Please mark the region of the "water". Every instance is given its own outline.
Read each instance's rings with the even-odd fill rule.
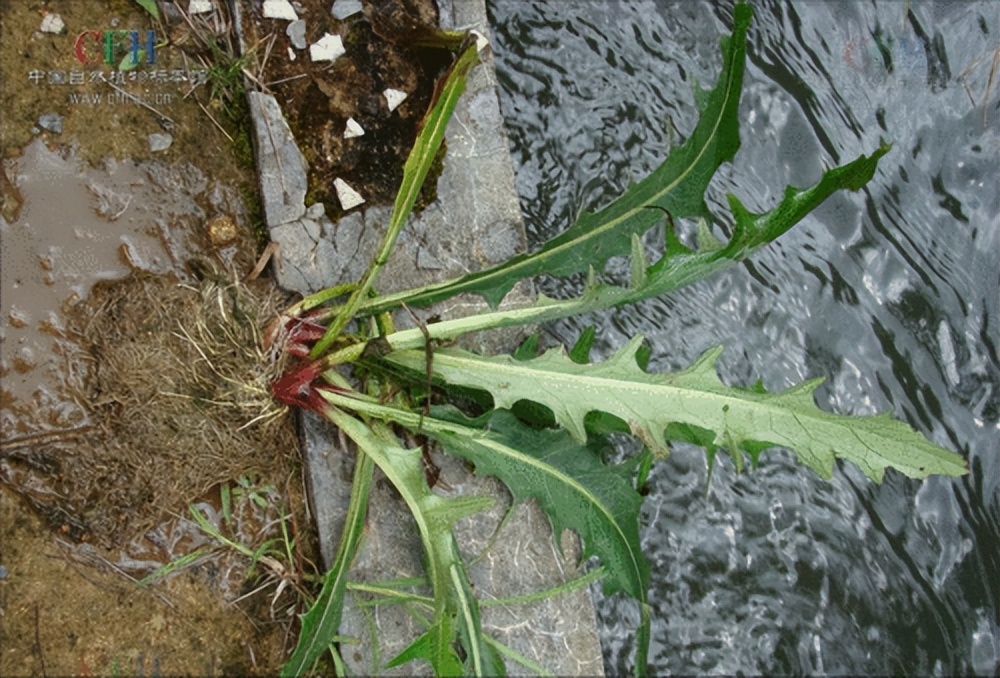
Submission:
[[[811,185],[826,167],[874,150],[882,136],[894,144],[872,183],[860,193],[836,195],[793,231],[743,265],[670,297],[591,317],[557,323],[546,329],[553,340],[571,344],[589,322],[600,327],[595,357],[602,358],[636,332],[649,337],[655,351],[651,369],[684,368],[709,346],[726,345],[719,367],[724,382],[747,385],[760,378],[769,389],[782,389],[810,377],[827,377],[817,394],[819,406],[842,413],[893,412],[937,443],[964,454],[972,472],[962,479],[933,478],[921,484],[890,471],[881,487],[869,483],[855,467],[841,463],[828,483],[798,466],[787,452],[769,452],[759,470],[738,477],[728,459],[718,464],[706,497],[704,453],[681,445],[654,473],[645,512],[644,547],[654,567],[651,672],[668,673],[994,674],[1000,670],[1000,432],[998,333],[1000,250],[1000,103],[987,84],[1000,42],[1000,14],[994,2],[757,3],[741,110],[743,144],[734,164],[723,167],[710,187],[709,206],[725,222],[725,191],[734,191],[752,210],[773,206],[786,184]],[[662,161],[675,127],[682,137],[694,126],[692,82],[714,83],[721,65],[717,38],[729,31],[732,9],[729,3],[597,2],[500,0],[490,3],[499,78],[529,236],[535,244],[567,227],[581,208],[598,208]],[[608,673],[631,671],[635,606],[627,601],[601,598],[598,603]],[[582,281],[546,280],[541,287],[549,295],[570,294]]]
[[[3,300],[0,321],[0,397],[5,405],[0,424],[5,436],[39,432],[34,428],[67,428],[82,424],[86,416],[75,400],[70,383],[82,379],[83,366],[65,341],[67,329],[61,311],[88,296],[95,282],[125,277],[133,267],[154,273],[172,272],[184,276],[181,262],[194,256],[207,209],[225,215],[239,202],[235,190],[219,182],[211,185],[203,172],[189,163],[171,168],[161,163],[105,160],[100,167],[89,167],[73,145],[61,152],[50,148],[38,137],[24,148],[21,157],[6,164],[24,202],[15,220],[0,220],[0,278]],[[219,252],[224,262],[232,262],[236,249],[230,247]]]

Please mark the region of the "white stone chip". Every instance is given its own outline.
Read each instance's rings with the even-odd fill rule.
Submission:
[[[363,10],[362,4],[360,0],[335,0],[331,8],[331,14],[338,20],[342,20]]]
[[[170,147],[173,141],[173,137],[169,134],[161,133],[154,133],[147,136],[151,152],[160,152],[165,150]]]
[[[296,59],[296,55],[294,50],[291,46],[287,46],[287,53],[290,61],[295,61]]]
[[[53,13],[49,13],[44,16],[40,25],[40,31],[44,32],[57,34],[62,33],[65,29],[65,24],[60,15]]]
[[[321,219],[325,214],[325,205],[321,202],[317,202],[307,208],[305,215],[307,218],[315,221]]]
[[[386,99],[389,110],[393,111],[407,98],[408,94],[402,91],[388,88],[383,93]]]
[[[475,36],[477,48],[477,53],[482,51],[490,44],[488,38],[477,30],[471,30],[470,33]]]
[[[307,47],[306,32],[306,21],[300,20],[289,22],[286,33],[295,49],[304,49]]]
[[[263,14],[264,18],[280,19],[290,21],[295,21],[299,18],[291,4],[286,0],[264,0],[263,7]]]
[[[188,8],[188,14],[193,15],[210,12],[214,9],[211,0],[190,0]]]
[[[334,185],[340,202],[342,207],[345,211],[349,210],[365,202],[365,199],[355,190],[340,178],[335,178]]]
[[[310,56],[313,61],[332,61],[345,53],[345,51],[341,37],[338,35],[332,35],[327,33],[318,41],[310,46]]]
[[[348,118],[344,134],[344,138],[352,138],[361,136],[365,134],[365,131],[359,123],[352,118]]]

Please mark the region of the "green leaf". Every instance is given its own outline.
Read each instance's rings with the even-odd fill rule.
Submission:
[[[512,353],[513,357],[518,360],[525,360],[537,357],[539,350],[540,336],[538,332],[534,332],[525,338],[517,348]]]
[[[295,650],[281,669],[280,676],[299,676],[309,671],[333,640],[339,630],[345,599],[344,595],[348,574],[362,539],[374,466],[372,459],[362,451],[357,458],[351,488],[351,495],[337,552],[332,565],[325,575],[321,591],[310,608],[301,618],[301,628]]]
[[[428,631],[421,635],[395,657],[386,664],[386,668],[393,668],[409,662],[423,659],[429,661],[434,669],[436,676],[462,676],[464,672],[462,663],[453,646],[455,636],[454,621],[450,616],[446,616],[433,625]]]
[[[517,362],[506,356],[486,358],[455,349],[438,349],[433,360],[433,374],[450,384],[485,389],[493,396],[496,408],[507,408],[522,398],[549,406],[558,422],[579,441],[586,440],[585,417],[591,411],[604,411],[628,422],[632,432],[655,451],[666,452],[668,427],[674,423],[714,432],[713,446],[758,451],[764,445],[791,448],[802,462],[823,477],[831,476],[835,458],[846,459],[856,465],[870,478],[878,483],[889,466],[913,478],[924,478],[932,474],[959,476],[967,471],[962,457],[935,445],[908,426],[886,414],[868,417],[834,415],[816,407],[812,393],[822,380],[814,380],[776,394],[725,386],[716,375],[715,365],[722,348],[711,349],[687,370],[673,374],[647,374],[635,361],[643,337],[636,337],[609,359],[599,364],[579,365],[568,359],[563,349],[554,349],[531,361]],[[385,359],[408,369],[424,371],[424,352],[410,350],[390,353]]]
[[[869,156],[862,156],[845,165],[825,171],[819,182],[808,189],[800,189],[793,186],[787,187],[779,204],[765,213],[751,213],[733,194],[727,195],[734,221],[732,235],[724,247],[702,236],[702,247],[696,251],[686,248],[674,238],[663,256],[646,270],[645,280],[628,288],[606,288],[613,301],[605,299],[604,304],[611,302],[616,306],[664,294],[705,278],[737,261],[747,258],[761,248],[777,239],[838,190],[859,190],[874,176],[879,160],[892,148],[883,142],[877,150]]]
[[[365,312],[372,313],[388,310],[402,301],[411,305],[425,305],[466,292],[481,293],[494,308],[518,281],[543,273],[556,276],[567,275],[587,270],[588,266],[601,267],[611,256],[628,254],[632,235],[642,233],[663,220],[664,211],[677,217],[708,216],[703,196],[713,175],[721,164],[731,160],[739,147],[739,100],[744,72],[746,33],[754,12],[749,5],[741,4],[735,7],[733,34],[720,42],[724,60],[722,72],[714,89],[709,92],[695,91],[700,120],[686,142],[674,151],[656,170],[599,211],[582,215],[577,223],[533,253],[515,256],[499,266],[426,287],[418,291],[386,296],[365,304]]]
[[[452,528],[457,521],[488,508],[494,501],[489,497],[463,497],[447,499],[433,493],[425,481],[421,450],[401,448],[392,432],[377,422],[371,427],[333,406],[322,413],[358,445],[361,450],[374,461],[401,495],[417,524],[426,557],[428,576],[434,592],[435,611],[430,629],[389,664],[394,665],[417,658],[427,660],[438,675],[491,675],[504,672],[502,661],[484,641],[477,603],[452,534]],[[326,390],[320,390],[321,395],[329,400],[336,395]],[[456,647],[463,649],[464,661],[459,660]]]
[[[159,19],[160,17],[156,0],[135,0],[136,3],[156,19]]]
[[[142,63],[146,56],[145,50],[139,49],[134,55],[131,50],[123,57],[119,65],[118,70],[123,72],[127,72],[132,70]]]
[[[610,466],[603,462],[599,450],[580,443],[563,430],[534,430],[523,425],[508,411],[498,410],[493,413],[486,431],[469,428],[452,428],[437,422],[429,426],[426,419],[424,429],[447,450],[474,463],[478,474],[498,476],[517,500],[536,499],[549,517],[557,544],[562,530],[573,529],[579,534],[583,543],[583,559],[596,554],[607,569],[603,587],[608,594],[622,592],[643,602],[649,585],[649,567],[641,551],[638,526],[641,498],[631,484],[632,465]]]
[[[468,419],[454,408],[435,408],[432,416],[424,416],[369,400],[324,391],[323,396],[331,404],[395,422],[414,430],[419,430],[437,440],[445,449],[474,463],[478,474],[498,476],[517,499],[536,498],[549,516],[557,540],[564,528],[577,531],[583,542],[583,558],[596,554],[608,570],[603,584],[609,593],[622,592],[639,600],[645,600],[650,572],[641,551],[638,528],[641,498],[631,484],[632,465],[607,466],[603,461],[598,449],[580,443],[563,430],[534,430],[521,423],[507,410],[499,410],[477,420]]]
[[[673,291],[719,272],[748,257],[783,234],[837,190],[859,190],[874,175],[881,157],[891,149],[884,144],[869,156],[862,156],[847,164],[826,171],[818,183],[806,190],[788,186],[779,205],[764,214],[751,213],[733,196],[729,196],[735,219],[732,236],[725,246],[712,245],[696,251],[686,248],[673,237],[664,255],[653,265],[646,267],[641,248],[633,249],[633,265],[639,259],[641,275],[626,286],[598,283],[592,275],[581,297],[563,300],[542,296],[529,306],[501,310],[429,324],[426,328],[431,339],[450,340],[470,332],[546,322],[634,303]],[[424,336],[419,328],[390,333],[385,339],[392,348],[400,350],[424,345]],[[348,347],[330,356],[330,365],[356,360],[363,354],[366,344],[360,343]]]
[[[424,416],[376,402],[331,392],[323,392],[323,397],[332,404],[398,423],[415,431],[419,430],[437,440],[447,451],[471,461],[480,475],[495,475],[503,481],[516,500],[536,499],[549,517],[557,546],[563,529],[574,529],[581,537],[583,559],[596,555],[606,570],[604,589],[609,594],[622,592],[646,605],[650,574],[649,566],[641,550],[638,527],[641,498],[631,482],[635,464],[607,466],[596,447],[581,444],[563,430],[532,430],[507,411],[500,409],[473,422],[453,408],[435,408],[433,417]],[[430,629],[396,658],[393,665],[415,658],[441,653],[441,630]]]
[[[579,364],[585,364],[590,362],[590,356],[591,350],[596,334],[596,328],[593,324],[586,327],[569,352],[569,356],[572,361]]]
[[[387,262],[397,239],[410,214],[443,139],[446,127],[459,98],[464,90],[469,72],[478,61],[478,49],[475,36],[466,35],[467,46],[436,85],[430,108],[425,115],[413,146],[404,165],[402,182],[397,193],[389,223],[375,258],[360,282],[310,353],[313,360],[323,355],[351,320],[368,295],[382,268]],[[311,295],[319,303],[329,298],[330,293],[341,288],[336,286]],[[305,304],[300,308],[309,309],[311,305]]]

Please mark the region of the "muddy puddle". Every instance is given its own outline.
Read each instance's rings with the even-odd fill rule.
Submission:
[[[4,397],[12,401],[19,419],[26,416],[25,405],[38,414],[40,401],[59,384],[65,364],[51,356],[55,338],[66,330],[61,311],[86,297],[96,282],[124,278],[132,269],[161,274],[185,270],[185,263],[211,247],[207,225],[225,219],[247,223],[239,195],[229,187],[214,184],[210,191],[208,177],[189,162],[172,167],[159,162],[116,161],[107,157],[100,167],[88,167],[71,147],[51,150],[42,139],[34,139],[6,169],[17,208],[10,223],[4,226],[1,269],[6,314],[2,326],[4,346]],[[233,266],[239,249],[232,241],[217,250],[219,262]]]

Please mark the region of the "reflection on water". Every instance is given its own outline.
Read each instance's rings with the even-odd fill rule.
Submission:
[[[884,136],[894,147],[865,191],[834,196],[809,219],[746,264],[665,299],[549,327],[553,339],[572,343],[586,323],[600,326],[597,352],[603,356],[637,332],[648,336],[654,347],[653,369],[672,370],[687,366],[709,345],[727,346],[718,368],[724,381],[780,389],[814,376],[828,378],[816,394],[820,406],[843,413],[893,412],[936,442],[967,456],[970,476],[918,483],[890,471],[883,486],[871,486],[856,468],[842,464],[828,483],[799,468],[787,453],[771,451],[758,471],[737,477],[729,461],[719,463],[706,497],[704,453],[681,445],[655,472],[646,511],[645,548],[654,565],[652,663],[656,673],[821,673],[994,674],[1000,655],[1000,546],[999,343],[1000,197],[996,189],[1000,151],[998,87],[987,87],[1000,32],[995,3],[761,3],[750,32],[748,73],[742,101],[742,150],[714,179],[707,202],[719,221],[726,222],[725,192],[736,192],[751,209],[774,205],[785,185],[813,183],[825,167],[873,151]],[[731,6],[714,3],[501,1],[490,4],[502,94],[530,237],[537,243],[568,226],[580,209],[598,207],[661,162],[672,137],[680,139],[694,126],[693,83],[713,84],[720,68],[717,41],[731,23]],[[602,599],[598,603],[609,673],[628,671],[635,608],[625,601]],[[581,280],[543,282],[546,294],[568,294]]]

